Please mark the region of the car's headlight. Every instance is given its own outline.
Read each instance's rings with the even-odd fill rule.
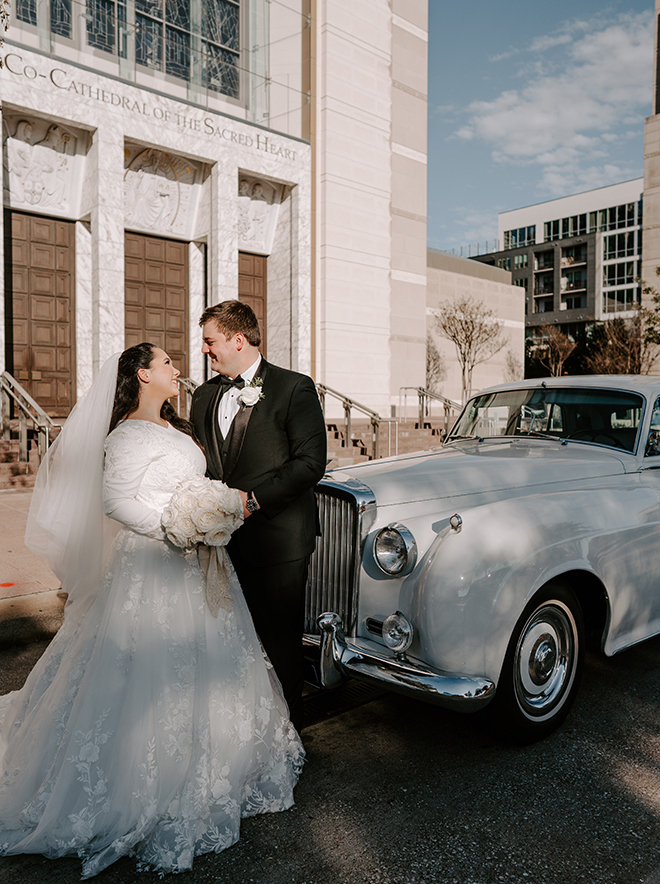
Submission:
[[[387,617],[383,624],[382,630],[383,640],[388,647],[397,653],[404,653],[410,646],[412,642],[414,633],[412,624],[401,612],[397,611]]]
[[[417,555],[417,546],[414,538],[410,531],[403,525],[398,523],[393,523],[377,532],[374,541],[374,557],[377,564],[382,571],[389,576],[403,576],[411,572],[415,566]]]

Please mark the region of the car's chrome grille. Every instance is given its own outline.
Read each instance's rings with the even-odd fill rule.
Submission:
[[[321,534],[318,538],[315,552],[311,560],[307,587],[305,621],[305,633],[318,634],[317,619],[320,614],[330,611],[340,615],[347,631],[353,628],[356,615],[357,593],[357,555],[359,527],[357,502],[353,497],[319,486],[316,492]]]

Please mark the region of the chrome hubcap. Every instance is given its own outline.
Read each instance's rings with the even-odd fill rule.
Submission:
[[[523,712],[529,716],[538,719],[550,714],[560,706],[567,694],[573,681],[577,656],[577,630],[574,618],[569,608],[559,601],[546,602],[534,612],[523,629],[517,645],[514,674],[516,697]]]

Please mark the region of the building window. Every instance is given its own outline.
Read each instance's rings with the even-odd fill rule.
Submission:
[[[34,26],[37,26],[37,21],[36,0],[16,0],[16,15],[19,20]]]
[[[562,219],[562,238],[566,238],[581,235],[585,235],[587,232],[587,213],[578,215]]]
[[[510,249],[522,247],[535,244],[536,238],[536,226],[529,226],[507,231],[504,234],[504,249]]]
[[[524,277],[522,278],[518,278],[513,280],[513,284],[520,287],[523,287],[527,293],[528,287],[528,278]]]
[[[544,222],[544,241],[548,242],[556,240],[560,238],[560,220],[554,220],[556,221]]]
[[[586,263],[587,259],[587,244],[579,244],[579,245],[562,248],[561,253],[561,266],[564,267],[570,266],[577,264]]]
[[[561,282],[561,291],[571,291],[586,288],[587,280],[587,273],[586,269],[582,269],[578,270],[563,271]]]
[[[528,267],[528,254],[522,254],[514,256],[514,268],[517,270]]]
[[[497,258],[497,266],[502,269],[509,271],[511,270],[511,258],[509,257]]]
[[[60,36],[71,39],[71,0],[51,0],[50,8],[51,20],[51,32]]]
[[[135,25],[135,48],[137,64],[186,81],[193,80],[193,70],[198,68],[202,86],[211,91],[238,98],[240,90],[239,75],[240,48],[239,35],[240,4],[235,0],[202,0],[201,34],[193,28],[190,12],[190,0],[136,0]],[[87,0],[88,19],[87,26],[89,46],[125,57],[126,5],[120,0]],[[54,3],[63,1],[70,4],[70,0],[50,0]],[[201,59],[195,59],[194,55],[201,52]]]
[[[554,308],[554,297],[545,297],[543,298],[534,298],[534,313],[540,313],[553,312]]]
[[[579,295],[575,296],[562,296],[561,307],[559,308],[563,310],[582,309],[587,307],[587,300],[586,295]]]
[[[635,202],[601,210],[590,214],[590,231],[604,231],[636,226],[637,222],[637,218],[636,203]]]
[[[549,251],[539,252],[535,255],[535,270],[541,270],[549,268],[554,269],[555,255],[554,249]]]
[[[640,291],[638,287],[630,287],[625,289],[609,290],[603,294],[603,313],[612,313],[628,311],[633,309],[635,304],[640,302]]]
[[[111,53],[118,52],[121,57],[126,57],[125,35],[126,31],[126,6],[122,3],[116,3],[112,0],[87,0],[87,39],[90,46]]]
[[[603,281],[605,286],[617,286],[634,282],[636,274],[636,262],[631,261],[608,265],[603,268],[604,272],[604,279]]]
[[[617,258],[635,255],[635,235],[633,231],[625,233],[610,235],[603,238],[604,248],[604,260],[611,260]]]
[[[535,278],[535,295],[554,293],[554,272],[552,271],[538,274]]]

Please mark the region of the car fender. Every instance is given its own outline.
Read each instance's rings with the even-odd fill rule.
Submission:
[[[401,603],[407,607],[417,628],[416,642],[411,652],[441,669],[485,675],[497,679],[514,626],[531,598],[550,580],[573,571],[587,571],[603,583],[610,602],[610,578],[616,579],[606,550],[646,520],[651,506],[657,513],[657,501],[644,488],[626,489],[617,478],[605,487],[534,494],[524,498],[502,500],[461,512],[461,529],[451,529],[448,516],[416,570],[401,587]]]

